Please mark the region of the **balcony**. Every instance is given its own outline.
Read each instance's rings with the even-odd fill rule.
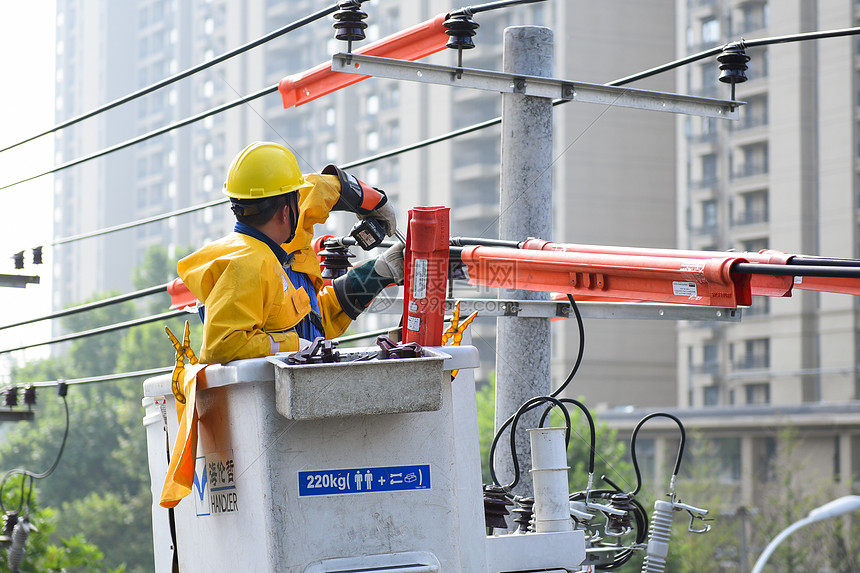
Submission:
[[[753,209],[755,210],[750,210],[737,214],[733,220],[733,224],[736,226],[743,226],[756,224],[766,222],[770,219],[767,210],[763,209]]]
[[[756,176],[759,175],[767,174],[769,170],[767,165],[763,163],[754,163],[750,164],[747,164],[735,169],[731,176],[733,180],[738,179]]]
[[[706,362],[704,363],[691,365],[690,370],[692,375],[709,375],[713,376],[719,373],[719,362]]]
[[[744,117],[735,122],[730,122],[729,127],[733,132],[737,132],[756,128],[768,125],[768,119],[764,116],[747,116],[749,117]]]
[[[732,364],[734,370],[764,370],[769,368],[769,356],[759,355],[748,355],[734,361]]]
[[[716,188],[718,181],[718,177],[714,176],[710,176],[697,180],[690,180],[689,185],[690,190],[698,190]]]

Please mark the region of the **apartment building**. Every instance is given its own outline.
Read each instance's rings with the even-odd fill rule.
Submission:
[[[737,99],[747,102],[736,123],[689,118],[678,123],[678,247],[691,249],[750,251],[773,249],[788,253],[858,258],[858,110],[860,95],[857,37],[764,46],[749,50],[748,81],[737,85]],[[855,492],[860,474],[860,405],[858,393],[858,305],[854,296],[796,290],[790,298],[756,298],[738,323],[680,322],[678,330],[677,410],[673,410],[695,434],[707,441],[720,462],[727,501],[755,508],[774,487],[771,470],[779,452],[792,442],[797,470],[816,488]],[[852,27],[860,24],[860,3],[824,1],[684,0],[677,2],[679,54],[681,58],[730,42]],[[642,430],[643,446],[653,457],[654,482],[665,484],[667,467],[677,446],[678,430],[664,419]],[[718,83],[718,62],[710,58],[678,70],[679,91],[726,98],[730,86]],[[646,411],[606,413],[601,418],[622,431],[630,431]]]

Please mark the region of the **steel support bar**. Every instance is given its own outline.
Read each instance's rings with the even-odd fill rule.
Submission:
[[[331,69],[338,72],[478,89],[503,93],[517,93],[525,95],[655,111],[738,120],[738,108],[746,102],[692,96],[679,94],[580,82],[560,79],[495,71],[456,67],[355,54],[338,53],[333,56]]]
[[[703,321],[740,322],[742,314],[741,308],[719,307],[711,307],[677,304],[615,302],[577,301],[577,305],[583,318],[590,319],[684,320]],[[445,305],[445,315],[450,317],[456,304],[460,302],[460,317],[466,317],[477,311],[480,317],[516,316],[523,318],[572,318],[573,312],[568,302],[560,300],[538,300],[475,298],[447,299]],[[402,298],[385,299],[385,304],[372,303],[367,311],[378,314],[400,315],[402,308]],[[391,329],[380,329],[380,334]]]

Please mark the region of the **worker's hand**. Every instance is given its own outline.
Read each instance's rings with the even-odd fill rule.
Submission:
[[[404,281],[404,244],[397,242],[386,250],[384,253],[378,256],[374,264],[374,271],[382,277],[391,277],[396,285],[402,285]]]
[[[388,203],[385,192],[377,188],[372,187],[357,178],[330,163],[320,173],[324,175],[337,175],[340,185],[340,198],[331,211],[352,211],[360,218],[372,217],[382,223],[387,236],[392,236],[396,228],[396,223],[394,210]]]
[[[370,218],[375,219],[381,223],[387,236],[391,237],[397,228],[396,215],[393,207],[387,202],[378,207],[368,215],[357,214],[359,219]]]

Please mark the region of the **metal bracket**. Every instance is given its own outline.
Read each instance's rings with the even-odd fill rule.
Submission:
[[[567,80],[494,71],[441,65],[356,54],[337,53],[332,58],[332,71],[361,75],[471,88],[504,93],[518,93],[524,95],[649,110],[738,120],[738,107],[746,102],[710,98],[598,84],[574,82]]]
[[[585,301],[576,303],[583,318],[596,319],[690,320],[695,321],[741,322],[742,308],[653,303],[634,303]],[[469,315],[477,311],[480,317],[516,316],[526,318],[566,318],[571,316],[571,308],[568,303],[555,300],[513,300],[481,298],[446,299],[445,308],[447,314],[453,310],[455,302],[460,301],[460,315]],[[403,306],[402,298],[397,298],[377,307],[371,305],[367,311],[383,314],[401,314]]]

